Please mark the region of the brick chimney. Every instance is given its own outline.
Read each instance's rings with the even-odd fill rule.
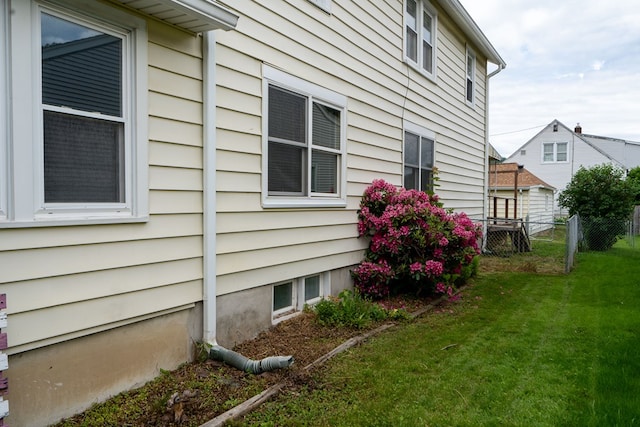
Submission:
[[[582,128],[578,122],[577,124],[574,131],[575,133],[580,134],[582,133]]]

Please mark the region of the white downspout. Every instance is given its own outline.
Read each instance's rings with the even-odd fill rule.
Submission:
[[[489,153],[490,149],[489,132],[489,90],[490,78],[497,74],[505,68],[504,64],[501,63],[496,70],[487,75],[485,86],[485,157],[484,161],[485,165],[485,181],[483,193],[484,202],[483,205],[483,219],[486,220],[489,216],[490,211],[489,200]],[[486,234],[486,229],[482,231]]]
[[[204,159],[203,166],[203,252],[203,342],[212,345],[216,345],[216,295],[217,291],[216,274],[216,140],[216,103],[215,48],[216,42],[214,30],[203,34],[203,123],[203,155]]]

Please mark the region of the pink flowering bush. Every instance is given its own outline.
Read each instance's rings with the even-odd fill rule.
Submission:
[[[445,293],[452,295],[455,285],[467,279],[474,271],[475,266],[474,259],[479,252],[478,241],[481,236],[481,228],[475,224],[463,213],[454,213],[443,208],[437,195],[413,190],[399,189],[383,180],[376,180],[365,190],[358,213],[358,235],[370,238],[370,243],[362,263],[352,271],[356,289],[364,295],[376,298],[404,292],[427,293]]]

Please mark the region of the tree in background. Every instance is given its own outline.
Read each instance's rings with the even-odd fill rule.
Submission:
[[[560,193],[559,204],[569,210],[570,215],[578,214],[582,219],[583,228],[585,239],[589,249],[600,250],[607,250],[615,243],[619,236],[624,235],[626,222],[631,214],[635,205],[636,187],[632,179],[625,179],[624,171],[608,163],[587,168],[581,167],[576,173],[566,188]]]
[[[629,180],[634,187],[635,197],[634,201],[636,205],[640,205],[640,166],[632,169],[628,172],[627,176],[627,180]]]

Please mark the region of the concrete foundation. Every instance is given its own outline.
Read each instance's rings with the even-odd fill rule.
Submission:
[[[160,373],[160,369],[171,370],[194,357],[194,342],[201,340],[202,332],[202,311],[200,305],[192,309],[170,314],[57,344],[10,356],[8,375],[10,379],[10,389],[7,397],[10,404],[10,414],[4,422],[14,427],[25,426],[45,426],[85,410],[94,403],[102,401],[124,390],[135,388],[154,378]]]
[[[272,326],[272,284],[261,287],[219,296],[217,298],[217,316],[216,339],[218,344],[231,350],[235,345],[254,338],[261,332]],[[354,288],[350,274],[351,267],[331,270],[330,279],[330,294],[336,296],[343,290]]]

